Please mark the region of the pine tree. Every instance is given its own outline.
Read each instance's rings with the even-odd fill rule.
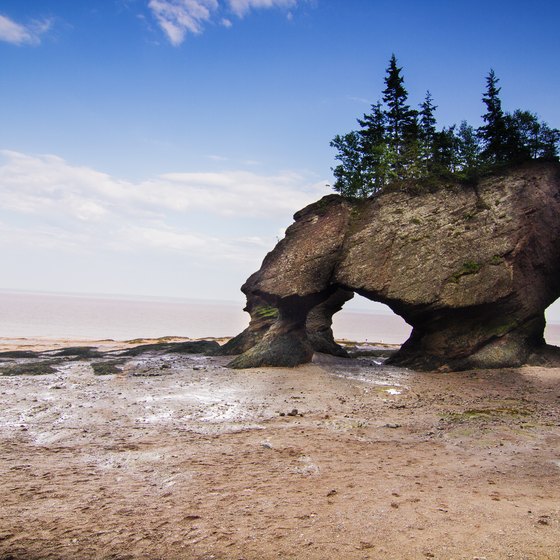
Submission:
[[[477,134],[474,128],[468,124],[464,119],[461,123],[457,132],[457,148],[458,152],[457,156],[458,166],[464,177],[470,176],[480,165],[480,146]]]
[[[404,86],[404,79],[401,74],[402,68],[398,68],[396,58],[393,53],[386,71],[385,83],[386,87],[383,91],[383,100],[387,106],[385,113],[387,136],[387,141],[392,152],[396,154],[395,173],[399,178],[405,178],[407,167],[410,163],[410,152],[417,149],[411,150],[412,144],[418,140],[418,130],[417,111],[411,109],[407,103],[408,93]]]
[[[371,182],[369,186],[370,195],[382,189],[385,185],[387,181],[387,161],[385,116],[380,101],[371,106],[371,113],[363,115],[363,118],[357,120],[361,128],[358,132],[360,139],[360,146],[363,156],[363,166]]]
[[[408,93],[404,87],[404,79],[400,73],[402,69],[397,67],[397,62],[394,53],[390,60],[389,66],[386,70],[386,74],[385,81],[386,87],[383,93],[383,100],[388,106],[386,113],[388,135],[391,145],[398,150],[402,142],[404,133],[403,128],[403,124],[407,119],[410,108],[406,103],[408,97]]]
[[[496,76],[493,69],[491,69],[486,79],[487,88],[482,100],[486,106],[487,111],[482,117],[486,124],[479,129],[480,136],[484,144],[484,148],[482,152],[482,157],[484,161],[490,164],[501,163],[508,161],[509,157],[506,119],[502,110],[499,94],[502,89],[497,85],[499,80]]]
[[[434,114],[437,107],[433,103],[433,99],[429,90],[428,92],[427,90],[425,98],[422,104],[420,104],[419,121],[419,125],[420,139],[424,142],[430,145],[432,144],[436,131],[436,120]]]
[[[540,158],[558,160],[560,137],[560,130],[550,127],[532,112],[517,110],[510,114],[502,110],[499,81],[492,69],[486,78],[486,90],[482,97],[487,110],[483,117],[485,124],[477,130],[463,121],[457,130],[455,125],[437,131],[434,113],[436,108],[429,90],[418,112],[408,105],[408,94],[396,57],[392,55],[386,73],[382,101],[371,106],[371,112],[358,119],[359,130],[335,137],[330,145],[338,150],[336,157],[339,163],[333,170],[335,181],[333,188],[344,196],[365,198],[387,189],[403,188],[415,191],[442,183],[440,177],[471,179],[502,164]]]
[[[434,155],[434,142],[436,134],[436,121],[434,113],[437,108],[433,103],[433,99],[430,92],[427,91],[424,101],[420,104],[419,119],[418,123],[419,127],[419,150],[420,164],[424,173],[429,173],[432,167],[431,163]]]
[[[367,114],[364,114],[362,119],[356,119],[361,128],[359,132],[363,144],[366,149],[368,148],[385,142],[385,135],[386,131],[385,126],[385,117],[379,100],[377,103],[371,106],[371,113]]]
[[[434,153],[432,163],[432,167],[433,173],[441,176],[445,176],[456,172],[458,168],[458,140],[455,134],[455,125],[449,127],[445,127],[440,131],[436,133],[434,143]]]
[[[332,169],[335,180],[333,189],[344,196],[359,198],[365,198],[369,196],[368,187],[370,180],[364,167],[363,154],[361,148],[360,136],[357,132],[353,131],[344,135],[338,135],[331,141],[330,146],[337,149],[338,153],[335,157],[341,163]]]

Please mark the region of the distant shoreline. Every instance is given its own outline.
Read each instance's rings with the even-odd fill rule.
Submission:
[[[0,290],[0,340],[65,340],[69,342],[109,340],[120,343],[135,339],[156,339],[170,336],[185,339],[226,339],[235,336],[244,330],[249,322],[249,315],[243,311],[243,304],[232,302],[196,300],[190,301],[173,298],[151,298],[137,299],[138,296],[128,296],[123,299],[119,296],[42,293],[26,291]],[[387,311],[346,308],[333,317],[333,330],[335,338],[368,343],[403,344],[408,338],[412,329],[400,317]],[[549,320],[545,333],[548,344],[560,345],[560,324]]]

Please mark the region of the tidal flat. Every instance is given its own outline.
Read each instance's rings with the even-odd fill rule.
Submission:
[[[0,372],[17,367],[18,375],[0,375],[1,474],[0,501],[0,559],[261,559],[283,558],[314,559],[521,558],[560,559],[560,369],[539,367],[447,373],[423,373],[383,365],[383,352],[369,348],[371,354],[349,360],[316,354],[313,363],[295,368],[227,369],[228,357],[159,352],[122,353],[144,341],[124,345],[113,342],[80,342],[24,341],[2,346],[7,351],[43,351],[42,357],[1,357]],[[49,370],[25,372],[25,365],[45,360],[44,351],[50,348]],[[68,346],[83,348],[78,352],[59,352]]]

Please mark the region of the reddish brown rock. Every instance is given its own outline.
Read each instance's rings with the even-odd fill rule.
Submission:
[[[258,298],[280,310],[278,319],[262,339],[234,364],[244,368],[259,365],[291,365],[311,360],[312,350],[306,323],[310,312],[341,289],[384,303],[414,327],[410,338],[392,359],[393,363],[424,369],[446,366],[452,369],[517,366],[527,362],[529,356],[543,349],[544,311],[560,294],[560,163],[535,162],[484,179],[474,186],[453,185],[420,195],[403,192],[386,193],[366,201],[352,202],[335,195],[328,196],[298,212],[284,239],[266,257],[260,270],[251,276],[242,288],[249,300]]]
[[[353,297],[354,293],[338,288],[328,299],[311,309],[306,319],[305,327],[309,341],[314,351],[330,354],[342,357],[348,357],[347,351],[335,342],[332,330],[332,318],[334,314],[342,309],[343,305]],[[233,355],[245,352],[257,345],[276,322],[279,316],[279,309],[267,304],[260,296],[253,295],[248,297],[247,304],[244,310],[250,314],[251,318],[249,325],[244,331],[224,344],[216,354],[222,355]]]

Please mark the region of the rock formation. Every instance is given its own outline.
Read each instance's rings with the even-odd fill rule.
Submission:
[[[526,363],[530,355],[544,348],[544,311],[560,294],[560,163],[533,162],[483,179],[476,185],[452,185],[427,193],[388,192],[364,201],[350,201],[337,195],[330,195],[296,213],[284,239],[265,258],[260,270],[251,276],[242,288],[249,301],[277,309],[278,317],[243,348],[244,353],[232,363],[232,367],[253,367],[265,365],[291,366],[309,361],[314,351],[310,339],[309,316],[337,294],[352,292],[386,304],[413,327],[412,335],[392,359],[393,363],[423,369],[446,367],[450,369],[509,367]],[[324,321],[319,320],[322,332],[332,336]]]
[[[344,304],[349,300],[353,298],[354,294],[346,290],[338,289],[327,299],[312,309],[307,316],[305,328],[311,347],[311,356],[314,351],[344,357],[348,357],[348,352],[335,342],[332,330],[332,318],[335,313],[341,310]],[[248,298],[247,304],[244,310],[250,314],[251,318],[249,326],[241,333],[224,344],[216,354],[222,355],[233,355],[246,352],[257,345],[276,322],[279,315],[278,309],[268,304],[256,294]],[[247,355],[237,360],[232,361],[233,367],[245,367],[241,365],[247,361]]]

